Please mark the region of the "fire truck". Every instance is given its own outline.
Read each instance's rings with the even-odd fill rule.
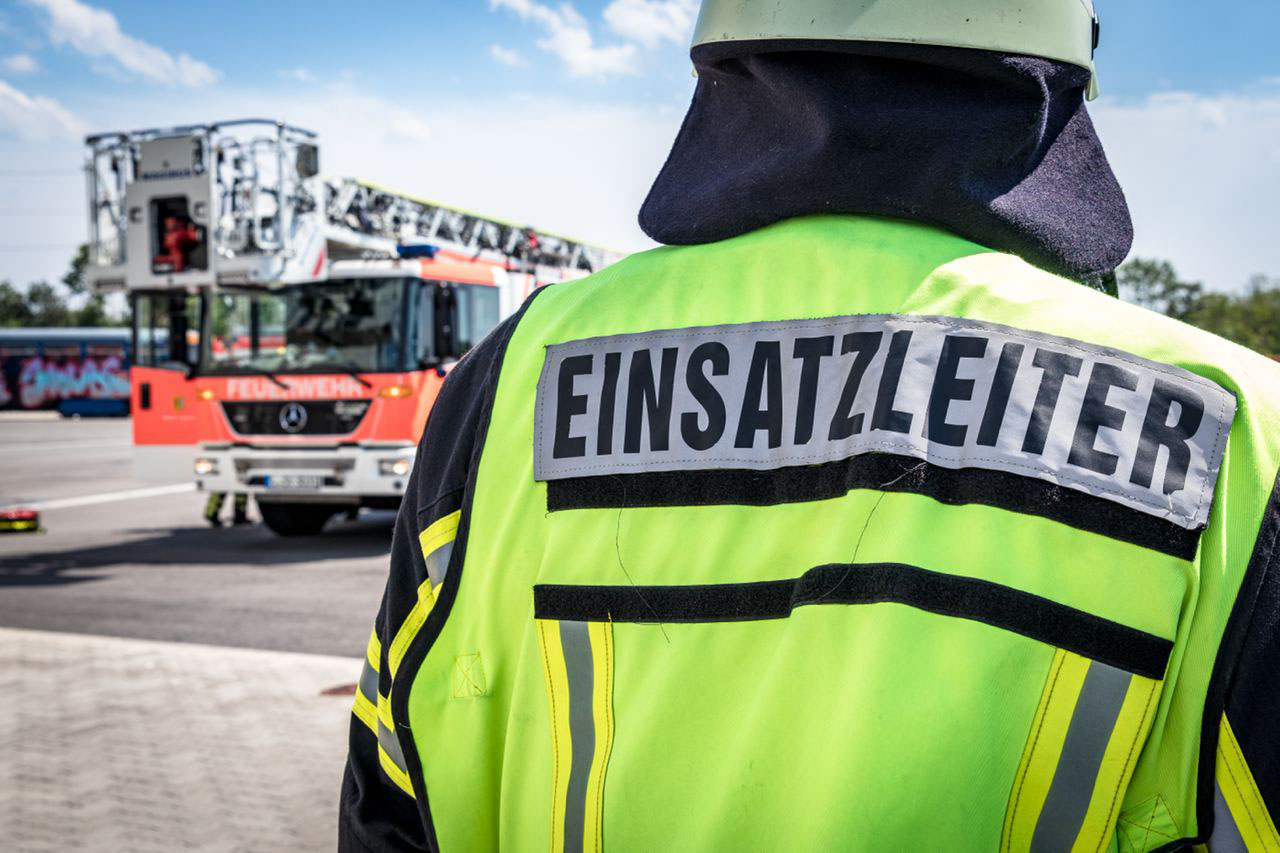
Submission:
[[[279,535],[312,535],[337,514],[399,505],[426,419],[449,367],[539,286],[587,275],[621,257],[607,249],[392,191],[360,180],[322,178],[316,134],[278,121],[249,119],[202,125],[101,134],[87,138],[90,265],[86,276],[96,290],[127,292],[133,320],[132,409],[138,476],[172,478],[176,469],[191,472],[200,490],[254,494],[265,524]]]

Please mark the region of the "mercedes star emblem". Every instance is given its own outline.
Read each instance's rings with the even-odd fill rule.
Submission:
[[[289,433],[297,433],[302,431],[306,426],[308,418],[306,407],[296,402],[290,402],[282,407],[279,414],[279,422],[282,429]]]

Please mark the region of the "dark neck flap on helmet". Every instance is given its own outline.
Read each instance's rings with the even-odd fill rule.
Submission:
[[[691,106],[669,156],[640,211],[640,225],[653,240],[674,246],[723,240],[787,218],[818,213],[858,213],[902,218],[934,224],[982,245],[1021,256],[1036,266],[1097,287],[1127,256],[1133,237],[1129,210],[1083,104],[1087,70],[1051,60],[965,49],[857,42],[763,41],[706,44],[692,51],[699,78]]]

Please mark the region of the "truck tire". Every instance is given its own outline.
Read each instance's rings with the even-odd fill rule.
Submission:
[[[319,534],[336,510],[330,506],[314,504],[299,503],[259,502],[258,508],[265,526],[278,535],[284,537],[310,536]]]

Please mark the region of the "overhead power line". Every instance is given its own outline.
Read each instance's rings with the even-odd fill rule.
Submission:
[[[41,177],[67,175],[82,175],[85,173],[80,169],[0,169],[0,177]]]

